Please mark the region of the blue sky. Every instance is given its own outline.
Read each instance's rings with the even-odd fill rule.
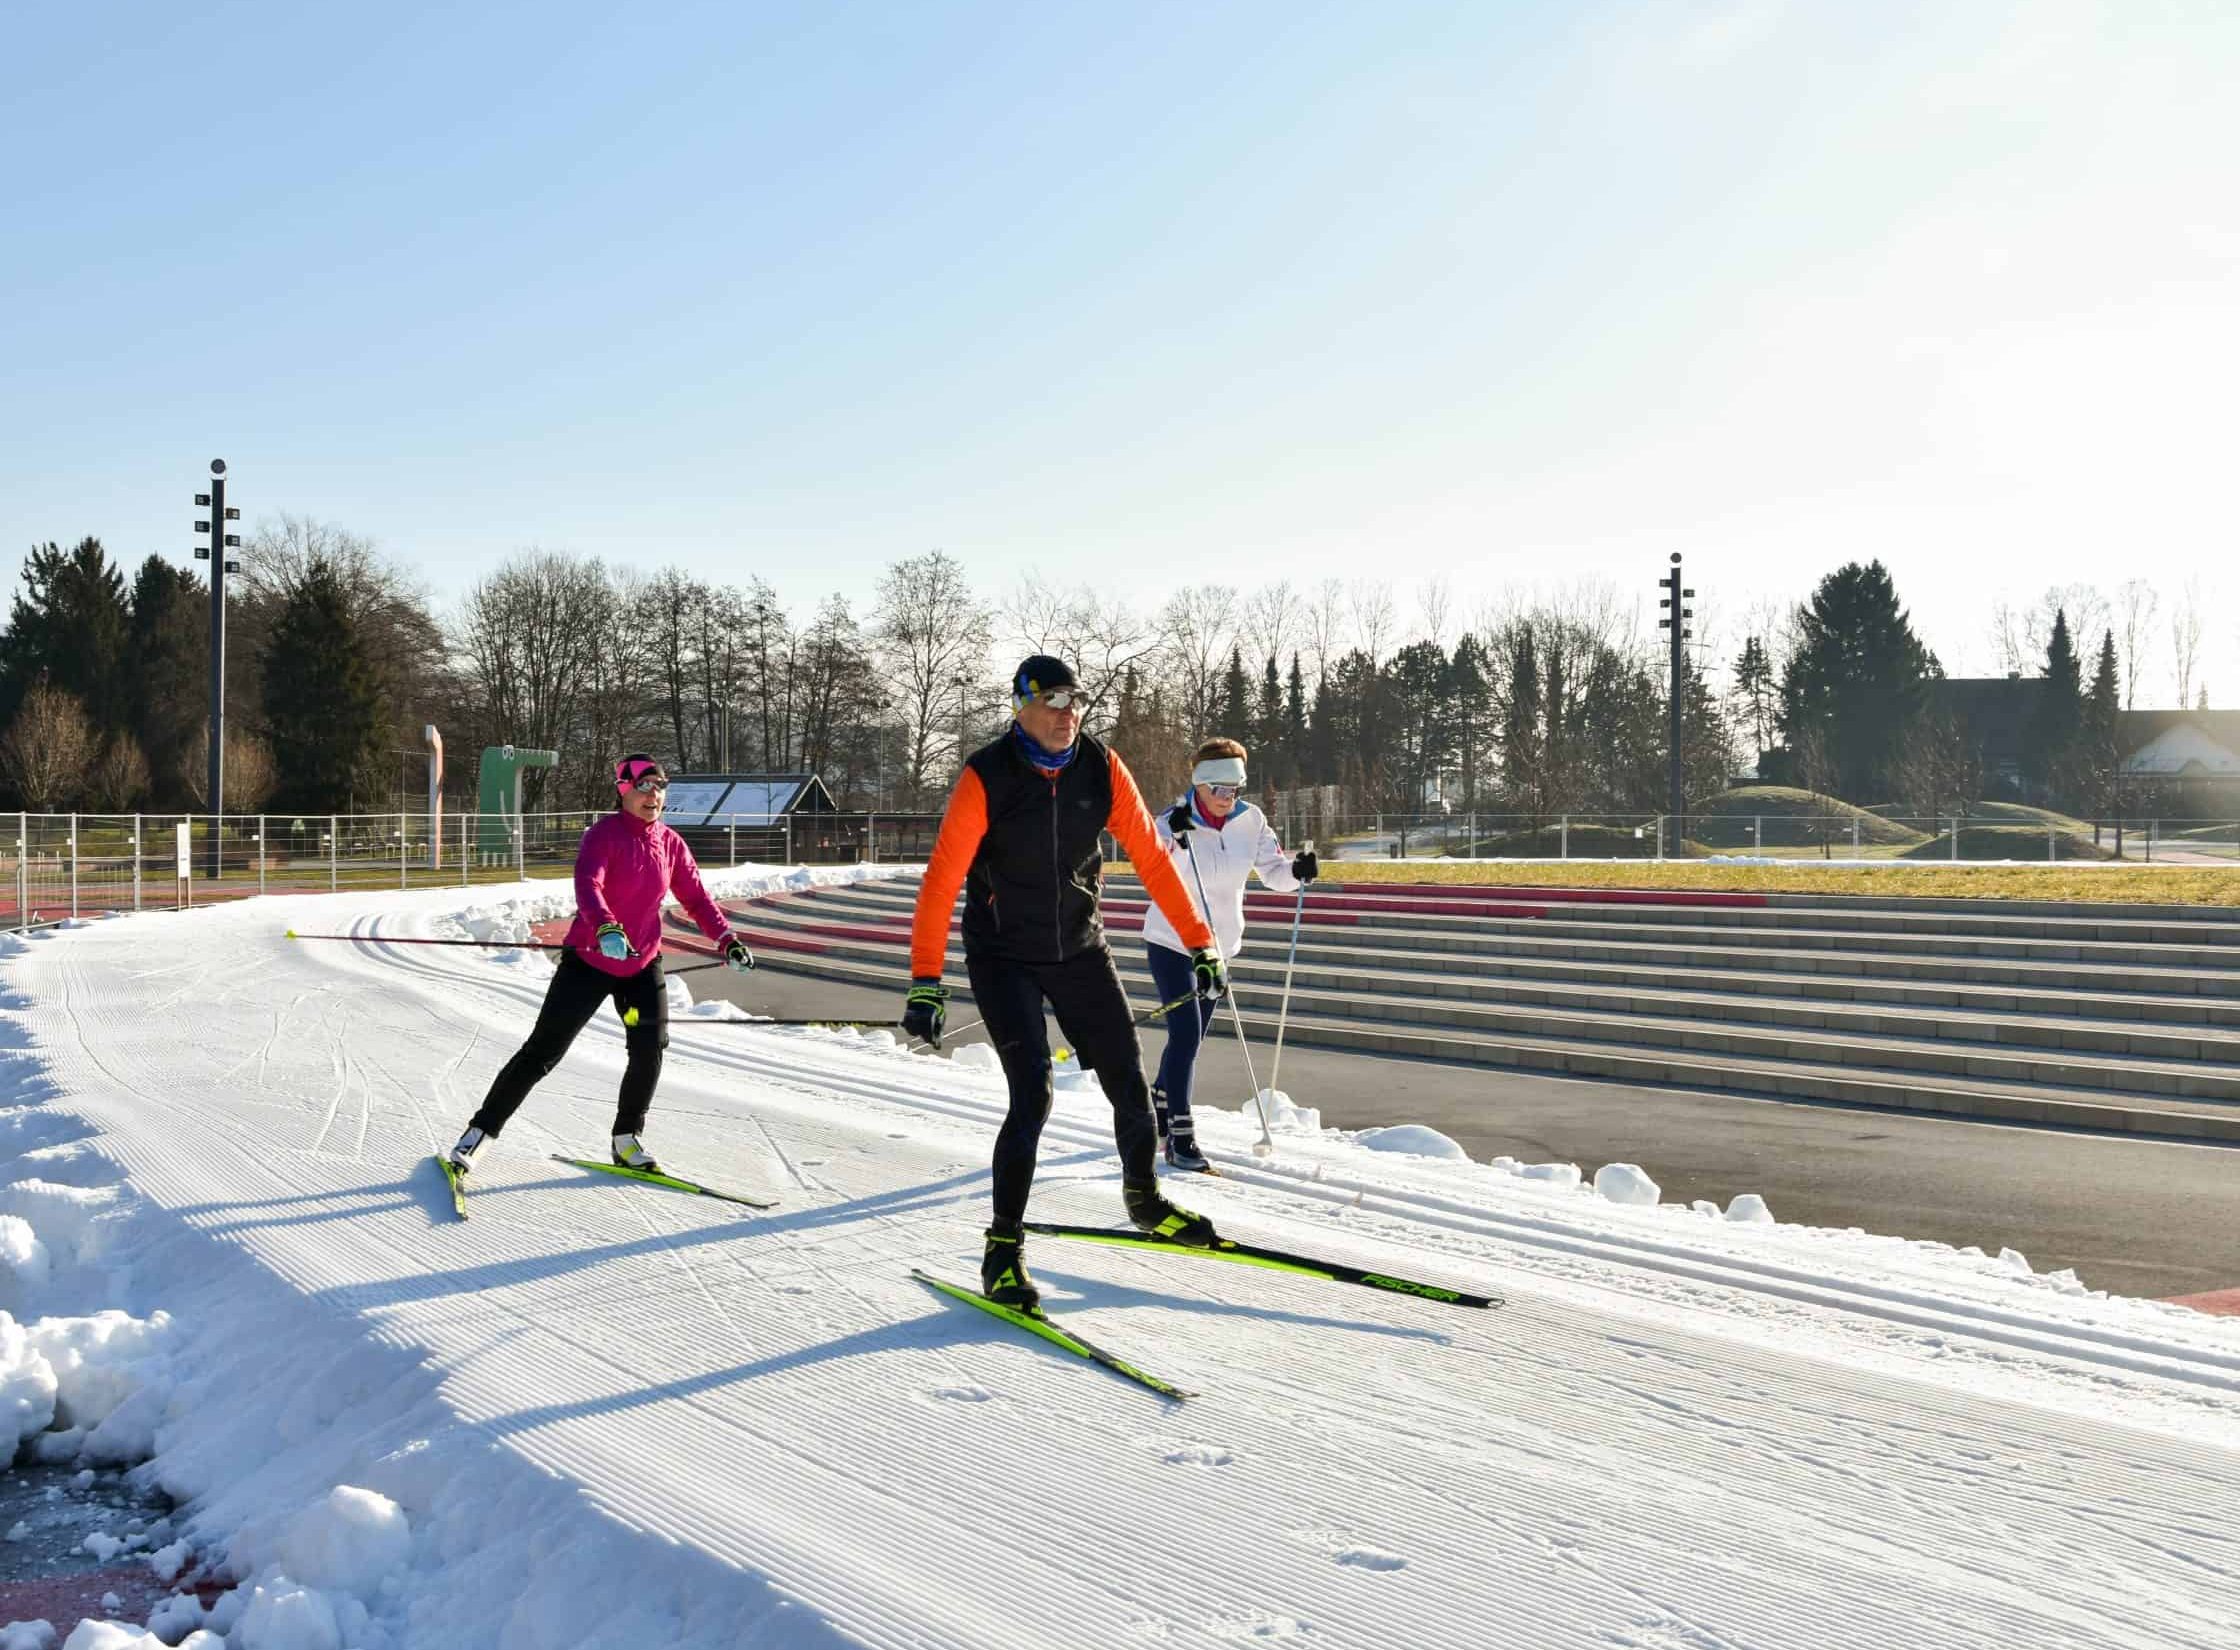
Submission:
[[[2239,6],[2035,4],[954,6],[44,7],[16,16],[0,135],[0,429],[14,463],[0,498],[0,549],[97,533],[123,558],[187,554],[191,492],[224,455],[249,518],[286,509],[371,534],[447,598],[527,544],[772,582],[801,609],[832,588],[866,599],[885,562],[944,545],[993,592],[1029,569],[1153,596],[1184,582],[1375,577],[1450,580],[1462,614],[1509,582],[1601,575],[1645,590],[1678,548],[1722,633],[1850,555],[1881,554],[1951,667],[1988,669],[1987,607],[2067,581],[2202,583],[2208,680],[2240,690],[2225,433],[2240,363]]]

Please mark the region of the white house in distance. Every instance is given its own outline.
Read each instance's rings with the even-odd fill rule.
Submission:
[[[2119,743],[2124,753],[2119,768],[2126,779],[2195,781],[2212,780],[2240,780],[2240,712],[2207,710],[2156,710],[2118,713]]]

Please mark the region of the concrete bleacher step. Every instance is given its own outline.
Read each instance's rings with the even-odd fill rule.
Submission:
[[[1334,967],[1309,956],[1293,972],[1295,990],[1303,996],[1338,996],[1360,1000],[1359,1018],[1444,1019],[1461,1026],[1487,1023],[1468,1012],[1474,1007],[1627,1017],[1641,1016],[1782,1028],[1797,1033],[1880,1035],[1935,1043],[1982,1044],[2183,1061],[2225,1062],[2240,1069],[2240,1025],[2227,1035],[2214,1029],[2162,1030],[2132,1017],[2096,1015],[2094,1009],[2124,1006],[2118,998],[2040,993],[2024,1011],[2011,999],[1990,1006],[1937,1013],[1917,1002],[1853,1004],[1708,992],[1667,979],[1641,986],[1550,984],[1426,967],[1392,969],[1381,956]],[[899,974],[905,963],[900,931],[888,935],[880,925],[834,923],[795,908],[756,908],[753,934],[784,933],[866,962],[891,959]],[[1280,960],[1249,952],[1231,965],[1241,991],[1279,984],[1283,971]],[[1141,956],[1117,951],[1122,972],[1142,972]],[[961,951],[952,943],[949,960],[961,964]]]
[[[1764,1098],[1819,1101],[2187,1139],[2240,1142],[2240,1104],[2163,1094],[2073,1087],[2041,1081],[2021,1082],[1994,1076],[1925,1072],[1748,1053],[1653,1047],[1557,1035],[1469,1035],[1393,1022],[1370,1022],[1295,1009],[1285,1034],[1290,1043],[1635,1083],[1717,1090]],[[895,990],[898,970],[888,961],[869,962],[820,953],[765,955],[765,966],[880,990]],[[1262,1011],[1246,1018],[1247,1034],[1259,1042],[1273,1037],[1273,1015]],[[1215,1035],[1230,1035],[1231,1020],[1225,1013],[1216,1020]],[[961,1001],[952,1016],[968,1012]]]
[[[1926,955],[1908,950],[1861,948],[1846,951],[1756,947],[1741,943],[1678,945],[1671,938],[1631,934],[1596,942],[1554,938],[1527,925],[1504,933],[1425,929],[1404,932],[1354,926],[1333,930],[1310,925],[1302,929],[1302,956],[1317,946],[1342,946],[1346,953],[1394,951],[1441,954],[1456,959],[1500,959],[1544,965],[1706,970],[1780,978],[1799,975],[2051,990],[2086,977],[2073,959],[2003,961]],[[2088,975],[2096,990],[2164,998],[2240,999],[2240,958],[2218,958],[2210,965],[2171,966],[2133,961],[2097,962]],[[908,918],[909,884],[898,891],[872,894],[854,889],[816,890],[814,903],[835,915],[851,911],[866,920]],[[1110,915],[1107,926],[1116,941],[1141,926],[1134,912]],[[1270,925],[1263,923],[1255,930],[1266,944]]]

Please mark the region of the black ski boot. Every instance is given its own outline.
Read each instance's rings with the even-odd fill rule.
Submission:
[[[1129,1219],[1142,1231],[1170,1242],[1191,1247],[1211,1247],[1219,1238],[1212,1224],[1206,1217],[1172,1204],[1161,1192],[1155,1182],[1147,1185],[1125,1184],[1122,1190]]]
[[[1031,1313],[1039,1310],[1040,1298],[1039,1290],[1024,1264],[1022,1232],[1018,1228],[991,1227],[986,1231],[982,1271],[983,1296],[991,1301],[1018,1311]]]

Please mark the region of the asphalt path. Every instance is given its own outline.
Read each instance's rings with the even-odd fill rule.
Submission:
[[[1350,1129],[1409,1122],[1437,1127],[1482,1162],[1502,1153],[1528,1162],[1573,1161],[1589,1174],[1608,1161],[1634,1162],[1659,1183],[1666,1201],[1728,1200],[1741,1191],[1760,1193],[1780,1220],[2023,1252],[2038,1271],[2069,1267],[2091,1288],[2162,1298],[2240,1286],[2240,1147],[2199,1145],[1672,1088],[1650,1087],[1286,1045],[1280,1086],[1300,1104],[1319,1107],[1325,1125]],[[745,977],[714,969],[690,977],[695,999],[725,998],[756,1014],[900,1017],[904,980],[891,992],[763,970]],[[1198,1096],[1217,1104],[1238,1106],[1252,1093],[1236,1041],[1223,1032],[1201,1052]],[[960,983],[952,983],[951,1026],[978,1018]],[[1142,1036],[1147,1066],[1155,1065],[1165,1033],[1155,1026]],[[1255,1040],[1251,1052],[1265,1082],[1270,1046]],[[673,1029],[673,1040],[696,1035],[687,1023]],[[950,1042],[987,1040],[974,1029]]]

